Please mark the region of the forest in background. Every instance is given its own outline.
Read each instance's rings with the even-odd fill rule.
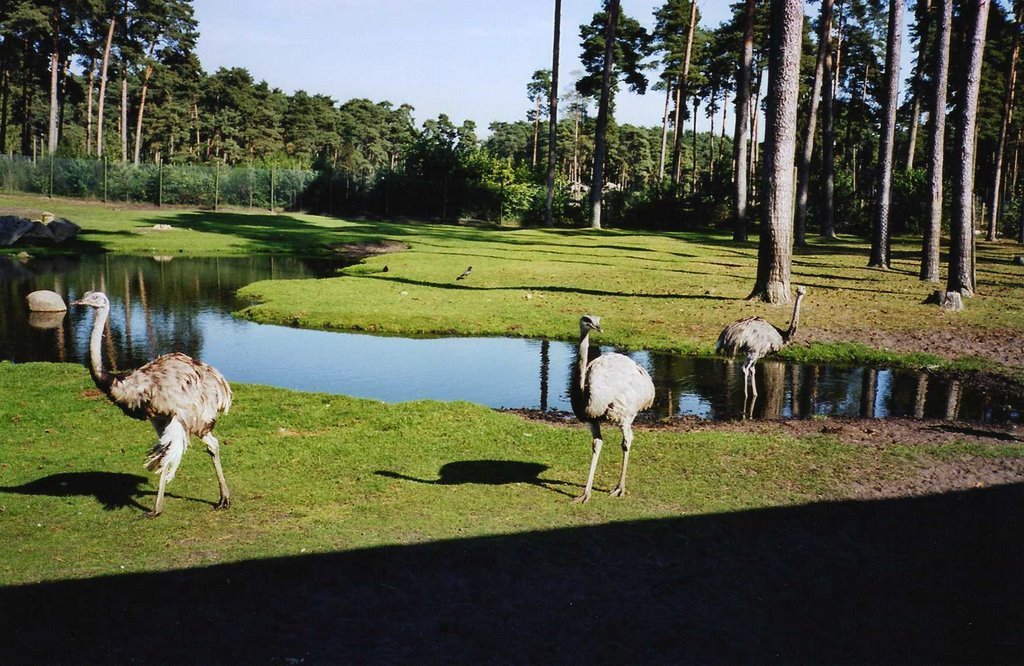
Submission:
[[[205,73],[194,51],[199,29],[189,0],[1,0],[0,5],[0,153],[142,165],[236,166],[316,171],[302,196],[285,199],[319,212],[446,219],[472,218],[542,223],[549,141],[548,111],[551,71],[541,66],[550,55],[537,53],[539,68],[524,86],[523,120],[491,123],[483,141],[472,121],[457,125],[444,115],[417,123],[412,106],[400,102],[354,99],[339,103],[324,92],[287,94],[238,67]],[[743,44],[745,2],[735,3],[732,20],[714,28],[700,25],[699,9],[688,0],[667,0],[657,11],[650,32],[623,10],[618,19],[603,183],[605,220],[612,226],[678,229],[731,224],[730,202],[735,186],[735,101]],[[888,3],[877,0],[836,0],[827,40],[834,60],[835,218],[840,230],[865,234],[870,230],[882,120]],[[1020,8],[994,2],[989,13],[978,108],[976,186],[979,219],[996,186],[1005,191],[998,231],[1013,234],[1020,223],[1021,97],[1013,67],[1020,33]],[[563,224],[584,224],[590,215],[583,200],[591,184],[596,133],[595,105],[600,94],[607,6],[598,2],[592,24],[577,26],[583,73],[560,88],[560,111],[556,126],[554,220]],[[927,136],[937,0],[910,0],[914,66],[901,74],[907,91],[897,110],[892,198],[894,232],[920,231],[928,214]],[[770,2],[756,2],[754,18],[749,136],[763,133]],[[811,109],[821,28],[816,3],[808,3],[803,29],[797,135],[804,135]],[[665,116],[650,127],[614,123],[614,92],[623,89],[665,97]],[[954,118],[962,96],[966,44],[963,11],[974,3],[957,1],[954,8],[950,45],[949,118]],[[814,228],[820,215],[822,122],[817,123],[809,177],[808,224]],[[758,219],[761,147],[755,140],[748,147],[751,219]],[[712,131],[694,131],[699,115],[712,120]],[[997,153],[1005,155],[996,185]]]

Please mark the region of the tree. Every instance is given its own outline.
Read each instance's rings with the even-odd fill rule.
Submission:
[[[546,190],[545,219],[546,226],[552,227],[554,223],[553,216],[553,208],[555,184],[557,124],[558,80],[561,7],[561,0],[555,0],[552,56],[551,83],[549,90],[549,131],[548,164]]]
[[[686,109],[686,95],[689,91],[690,66],[695,29],[699,21],[698,9],[695,0],[668,0],[655,11],[656,25],[654,31],[658,50],[663,52],[662,60],[665,70],[664,78],[667,86],[674,90],[675,101],[674,122],[675,131],[673,145],[672,174],[673,182],[678,184],[681,180],[682,166],[681,161],[682,123]]]
[[[822,198],[819,231],[820,235],[827,238],[835,238],[834,221],[834,199],[835,167],[834,157],[835,139],[835,110],[834,105],[837,77],[835,71],[832,46],[830,37],[824,56],[823,69],[822,126]],[[837,57],[841,47],[842,35],[840,31],[837,41]]]
[[[749,297],[775,304],[789,303],[792,248],[793,190],[793,167],[795,154],[797,109],[799,90],[801,43],[803,32],[804,0],[772,0],[772,13],[768,68],[769,76],[765,133],[763,205],[756,283]]]
[[[608,4],[602,81],[595,137],[594,163],[591,187],[591,228],[601,229],[601,207],[604,181],[603,176],[603,168],[606,151],[605,137],[611,100],[611,93],[614,49],[619,11],[619,0],[609,0]]]
[[[899,69],[899,61],[903,14],[903,0],[889,0],[889,19],[883,99],[883,122],[879,140],[879,161],[877,174],[876,201],[869,266],[888,269],[890,265],[890,234],[889,213],[892,195],[891,190],[896,115],[898,103]]]
[[[803,149],[798,166],[796,213],[795,222],[795,243],[799,246],[805,246],[805,225],[807,209],[810,169],[813,152],[817,112],[824,74],[825,60],[830,49],[832,13],[832,0],[823,0],[819,22],[818,45],[815,72],[811,93],[809,113],[804,135]]]
[[[1010,67],[1007,79],[1003,109],[996,149],[993,178],[990,192],[988,225],[986,239],[993,242],[996,238],[1001,201],[1000,194],[1002,184],[1002,172],[1007,135],[1012,118],[1017,74],[1017,61],[1020,49],[1022,14],[1024,10],[1024,5],[1017,8],[1013,28],[1013,44],[1010,57]]]
[[[956,167],[953,174],[953,214],[952,218],[946,293],[957,293],[966,297],[973,296],[975,289],[973,270],[973,237],[974,233],[973,212],[975,148],[975,133],[978,109],[978,98],[990,0],[974,0],[968,4],[971,21],[968,25],[967,34],[968,59],[966,65],[963,92],[957,114],[957,132],[954,153]]]
[[[747,178],[749,158],[748,153],[748,135],[750,123],[750,96],[753,56],[753,40],[755,0],[746,0],[744,7],[744,33],[742,45],[742,53],[737,74],[737,85],[735,101],[734,164],[734,241],[747,241],[747,217],[748,213],[747,192]]]
[[[930,186],[929,219],[924,231],[920,277],[924,281],[939,282],[939,248],[941,229],[943,198],[943,170],[945,129],[949,55],[953,0],[938,0],[941,4],[941,14],[939,18],[934,68],[932,76],[933,90],[932,109],[940,109],[944,112],[932,112],[929,121],[929,178]]]
[[[552,87],[551,72],[547,70],[536,70],[527,86],[528,99],[534,106],[528,113],[528,119],[532,121],[534,129],[533,134],[531,165],[536,167],[538,158],[539,128],[543,116],[542,107],[543,101],[548,98]]]
[[[910,171],[913,167],[915,157],[916,141],[921,106],[922,88],[922,81],[927,57],[932,8],[932,0],[918,0],[916,11],[918,39],[918,51],[916,59],[915,69],[910,88],[912,99],[910,117],[910,125],[905,170]]]

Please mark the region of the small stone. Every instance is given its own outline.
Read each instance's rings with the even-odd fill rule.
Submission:
[[[173,228],[170,224],[155,224],[152,228],[152,230],[157,231],[171,231]]]
[[[47,225],[51,222],[55,220],[55,214],[48,212],[42,212],[40,220],[42,224]]]
[[[55,292],[48,290],[37,290],[29,294],[26,298],[30,310],[34,312],[62,312],[67,310],[67,307],[60,295]]]

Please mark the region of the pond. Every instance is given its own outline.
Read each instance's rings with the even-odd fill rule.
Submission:
[[[44,361],[85,363],[92,311],[73,307],[66,317],[42,323],[28,313],[25,296],[35,289],[52,289],[71,301],[88,290],[101,289],[111,298],[112,308],[104,352],[113,368],[132,369],[163,353],[179,350],[216,366],[230,381],[256,383],[306,391],[335,393],[395,402],[419,399],[466,400],[494,407],[570,410],[568,387],[577,349],[572,343],[509,338],[462,338],[416,339],[315,331],[259,324],[233,318],[230,313],[240,307],[234,291],[256,280],[324,277],[333,274],[341,264],[327,260],[272,256],[203,258],[90,255],[78,257],[0,258],[0,359],[17,362]],[[958,419],[990,423],[1021,422],[1024,405],[1020,392],[1011,387],[974,384],[968,379],[906,371],[791,364],[769,360],[758,363],[759,398],[752,413],[755,418],[805,418],[813,415]],[[642,351],[625,352],[648,369],[657,385],[656,415],[692,415],[712,419],[742,418],[745,405],[740,364],[721,360]],[[591,355],[613,350],[605,346],[591,350]]]

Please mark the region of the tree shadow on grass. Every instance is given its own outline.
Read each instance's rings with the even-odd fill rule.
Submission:
[[[872,501],[847,501],[627,522],[230,563],[208,567],[0,587],[0,663],[255,663],[548,663],[567,659],[584,663],[826,663],[951,662],[1020,663],[1024,658],[1024,566],[1024,483],[940,495]],[[596,496],[588,506],[563,506],[581,522],[600,521],[597,503],[616,501]]]
[[[149,479],[140,475],[99,471],[71,472],[53,474],[16,486],[0,487],[0,493],[58,497],[81,496],[92,496],[108,511],[126,508],[133,508],[143,511],[149,511],[149,507],[140,504],[137,499],[142,497],[155,496],[156,492],[152,490],[143,490],[143,486],[149,486]],[[215,502],[165,493],[166,497],[214,505]]]
[[[488,460],[470,460],[447,463],[440,468],[437,479],[421,479],[390,471],[376,471],[377,475],[389,478],[436,485],[461,485],[465,484],[488,485],[526,484],[534,485],[559,494],[571,496],[568,492],[550,486],[557,485],[573,485],[563,481],[543,479],[539,476],[548,469],[547,465],[533,462]]]

